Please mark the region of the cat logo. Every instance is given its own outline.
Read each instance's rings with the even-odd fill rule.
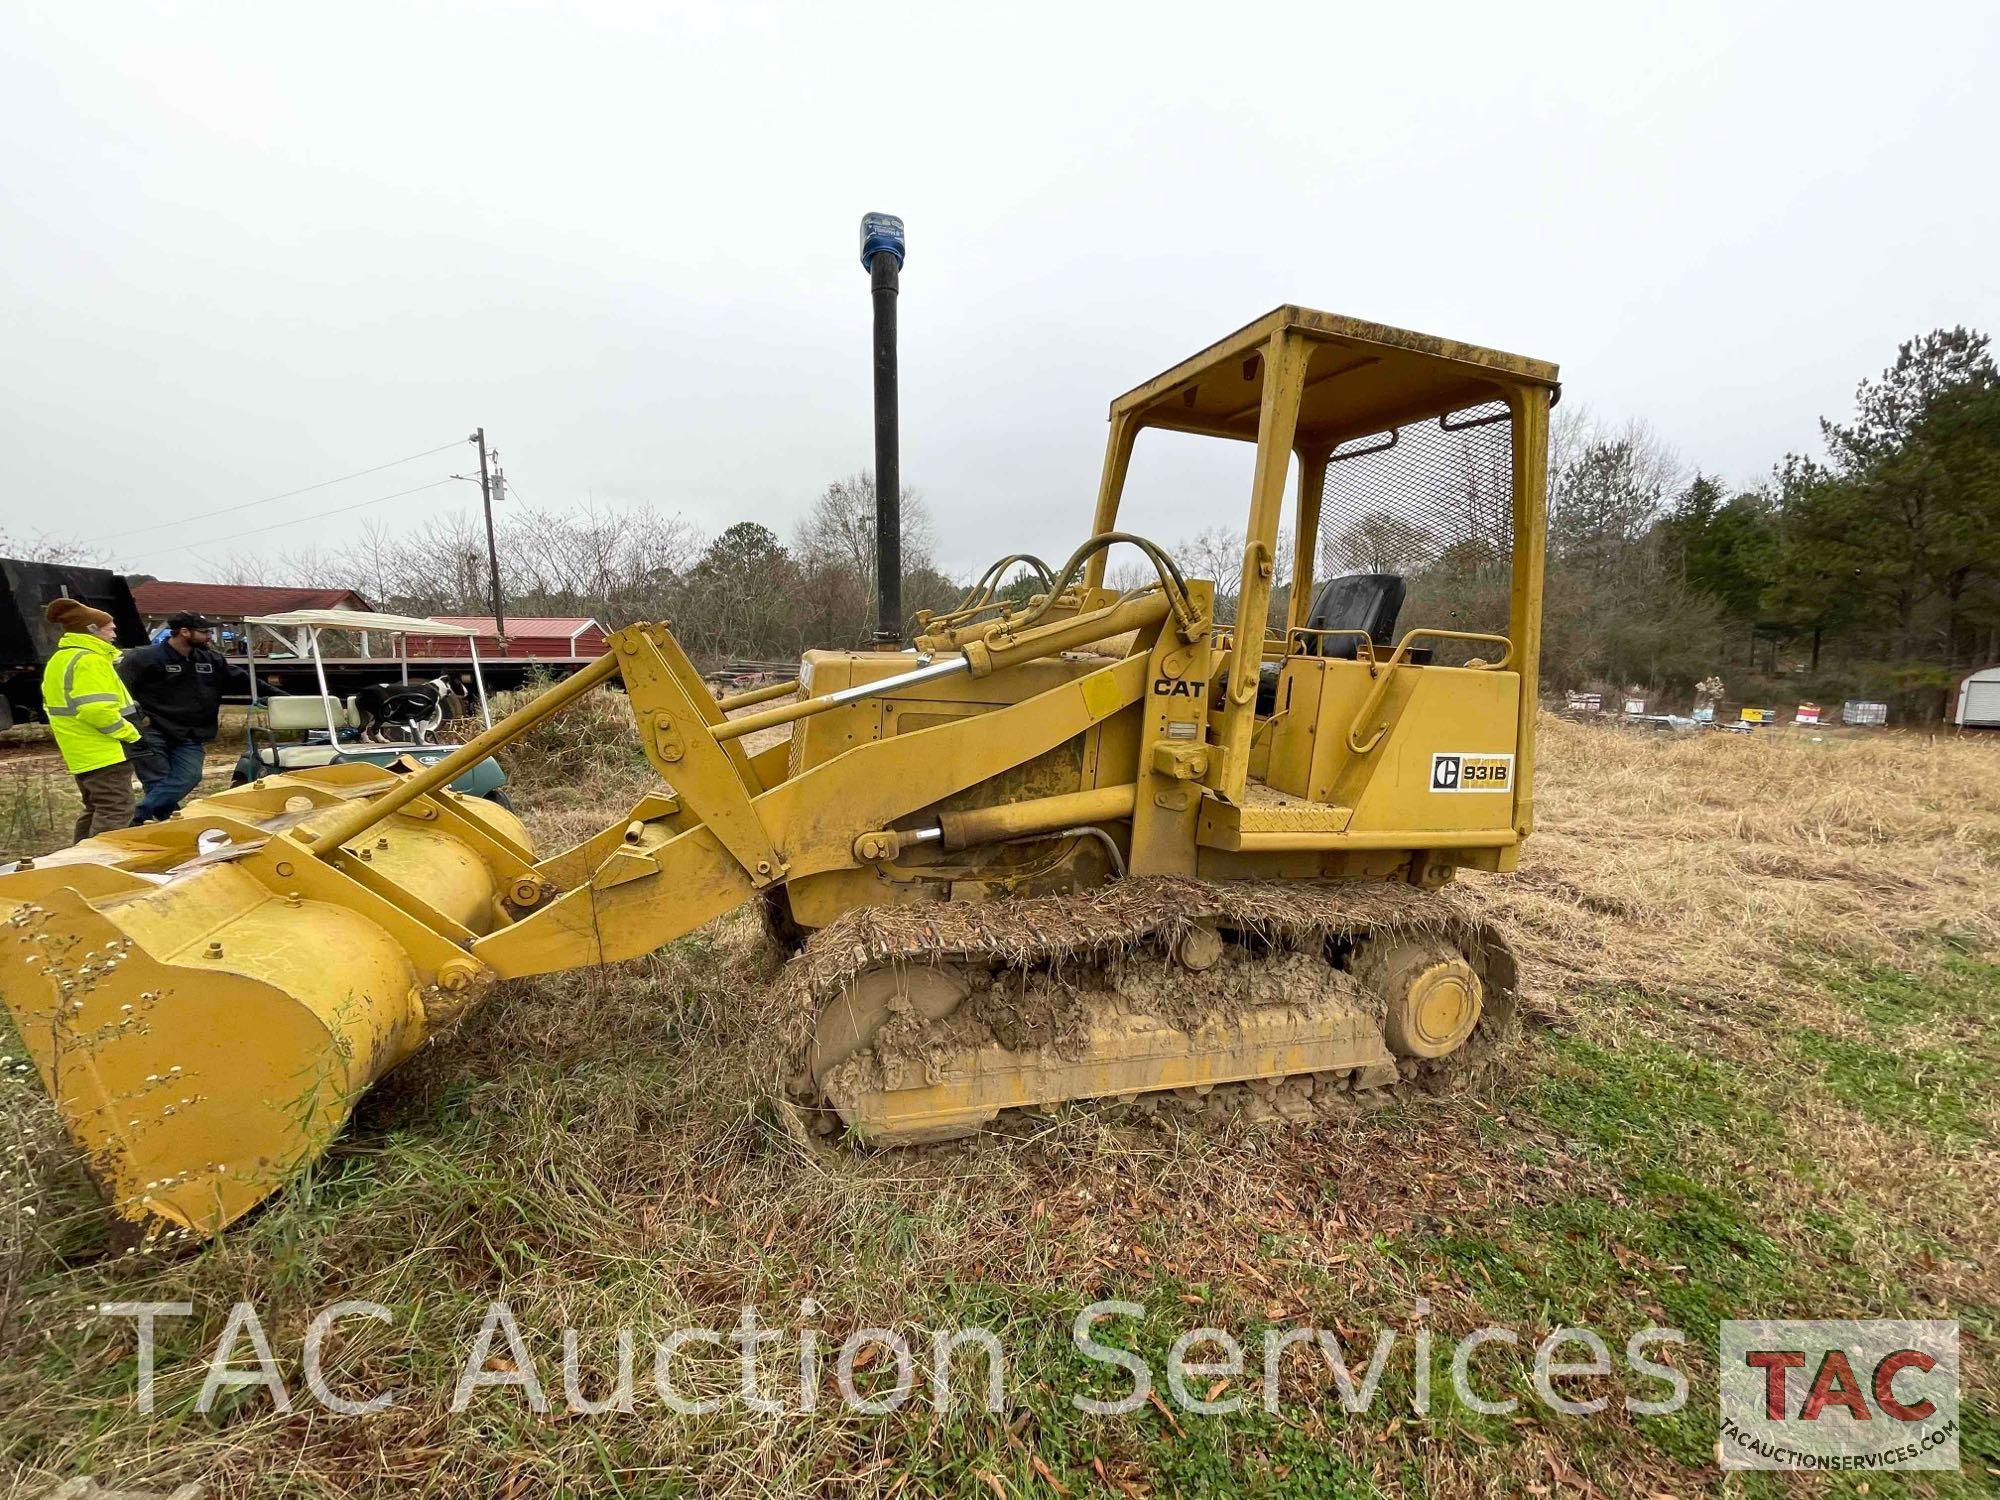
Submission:
[[[1154,681],[1151,691],[1154,696],[1194,698],[1201,696],[1201,685],[1184,679],[1161,677]]]
[[[1431,762],[1430,791],[1441,793],[1504,793],[1511,790],[1514,757],[1510,754],[1460,753],[1433,753]]]

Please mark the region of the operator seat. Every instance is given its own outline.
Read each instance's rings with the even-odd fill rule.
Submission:
[[[1305,622],[1309,631],[1347,630],[1365,631],[1378,648],[1393,647],[1396,623],[1408,592],[1405,577],[1386,573],[1353,573],[1326,580],[1317,589]],[[1355,659],[1361,645],[1355,636],[1307,634],[1302,642],[1302,654],[1330,659]],[[1266,663],[1260,668],[1256,714],[1265,717],[1274,711],[1282,663]]]
[[[1395,627],[1407,594],[1406,580],[1400,575],[1384,573],[1353,573],[1327,580],[1319,587],[1305,621],[1308,630],[1364,630],[1378,647],[1393,647]],[[1304,645],[1305,653],[1325,658],[1352,659],[1358,655],[1359,641],[1353,636],[1307,635]]]

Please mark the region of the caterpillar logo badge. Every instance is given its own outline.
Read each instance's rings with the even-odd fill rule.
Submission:
[[[1430,791],[1446,793],[1504,793],[1511,790],[1514,757],[1510,754],[1466,753],[1441,753],[1433,753],[1431,764]]]
[[[1206,684],[1177,678],[1160,677],[1154,681],[1151,691],[1154,696],[1162,696],[1196,698],[1201,697]]]

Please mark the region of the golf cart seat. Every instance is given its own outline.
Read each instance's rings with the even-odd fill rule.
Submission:
[[[275,746],[265,745],[259,747],[259,757],[265,771],[306,769],[328,765],[344,757],[336,746],[321,744],[287,744]]]
[[[272,696],[267,703],[270,729],[276,734],[301,734],[315,730],[325,731],[330,721],[338,728],[349,729],[358,727],[359,720],[350,700],[344,703],[338,698],[314,695]]]

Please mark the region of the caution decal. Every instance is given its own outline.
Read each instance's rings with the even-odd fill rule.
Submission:
[[[1514,757],[1510,754],[1458,752],[1433,753],[1431,764],[1430,791],[1438,793],[1505,793],[1512,790]]]

